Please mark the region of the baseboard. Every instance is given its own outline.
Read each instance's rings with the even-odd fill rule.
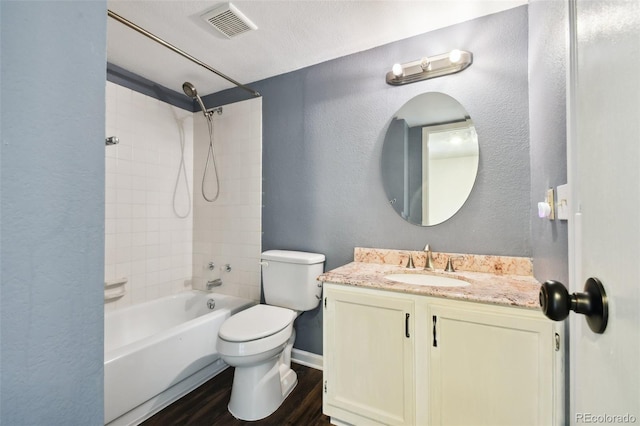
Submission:
[[[294,348],[293,347],[291,356],[293,362],[322,371],[323,369],[323,356]]]

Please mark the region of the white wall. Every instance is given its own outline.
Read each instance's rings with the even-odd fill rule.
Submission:
[[[209,144],[209,135],[205,118],[201,113],[196,113],[194,120],[194,177],[193,288],[206,289],[206,280],[219,277],[223,278],[223,285],[214,289],[216,292],[260,300],[260,277],[262,190],[262,99],[258,98],[223,106],[223,114],[214,114],[214,147],[220,180],[220,198],[212,203],[206,202],[201,193],[202,183]],[[207,174],[207,198],[215,196],[215,179],[211,162]],[[214,262],[216,269],[212,274],[206,267],[209,262]],[[219,270],[226,264],[230,264],[232,271],[228,273]]]
[[[126,295],[114,301],[105,302],[105,309],[109,310],[191,289],[192,238],[193,218],[192,210],[193,174],[193,113],[107,81],[106,92],[106,136],[118,136],[120,144],[105,147],[106,184],[105,231],[105,281],[124,277],[128,278]],[[181,165],[181,144],[184,144],[184,170]],[[177,189],[174,203],[174,191],[178,177]]]

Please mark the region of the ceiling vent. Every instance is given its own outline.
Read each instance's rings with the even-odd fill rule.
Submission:
[[[231,38],[245,32],[257,29],[257,26],[252,22],[241,12],[234,6],[230,3],[226,3],[215,8],[201,15],[203,19],[228,38]]]

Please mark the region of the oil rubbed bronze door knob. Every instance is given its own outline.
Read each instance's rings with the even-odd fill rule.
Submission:
[[[560,282],[551,280],[546,282],[541,286],[539,296],[540,305],[543,312],[547,317],[555,321],[561,321],[567,318],[570,311],[585,315],[588,325],[593,332],[600,334],[604,332],[606,328],[608,319],[608,303],[606,293],[602,284],[598,279],[593,277],[586,280],[584,292],[569,294],[565,286]]]

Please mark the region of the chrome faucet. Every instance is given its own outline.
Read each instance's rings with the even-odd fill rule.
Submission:
[[[216,279],[206,281],[206,287],[208,291],[212,290],[214,287],[218,287],[222,285],[222,281],[221,277]],[[206,268],[210,270],[210,271],[214,271],[215,267],[215,265],[213,262],[209,262]],[[230,266],[227,263],[226,267],[227,272],[231,270]]]
[[[206,286],[207,290],[211,290],[215,287],[218,287],[222,285],[222,279],[218,278],[216,279],[207,281]]]
[[[426,244],[424,250],[426,253],[426,258],[425,263],[424,270],[431,271],[435,270],[434,269],[432,254],[429,244]]]

